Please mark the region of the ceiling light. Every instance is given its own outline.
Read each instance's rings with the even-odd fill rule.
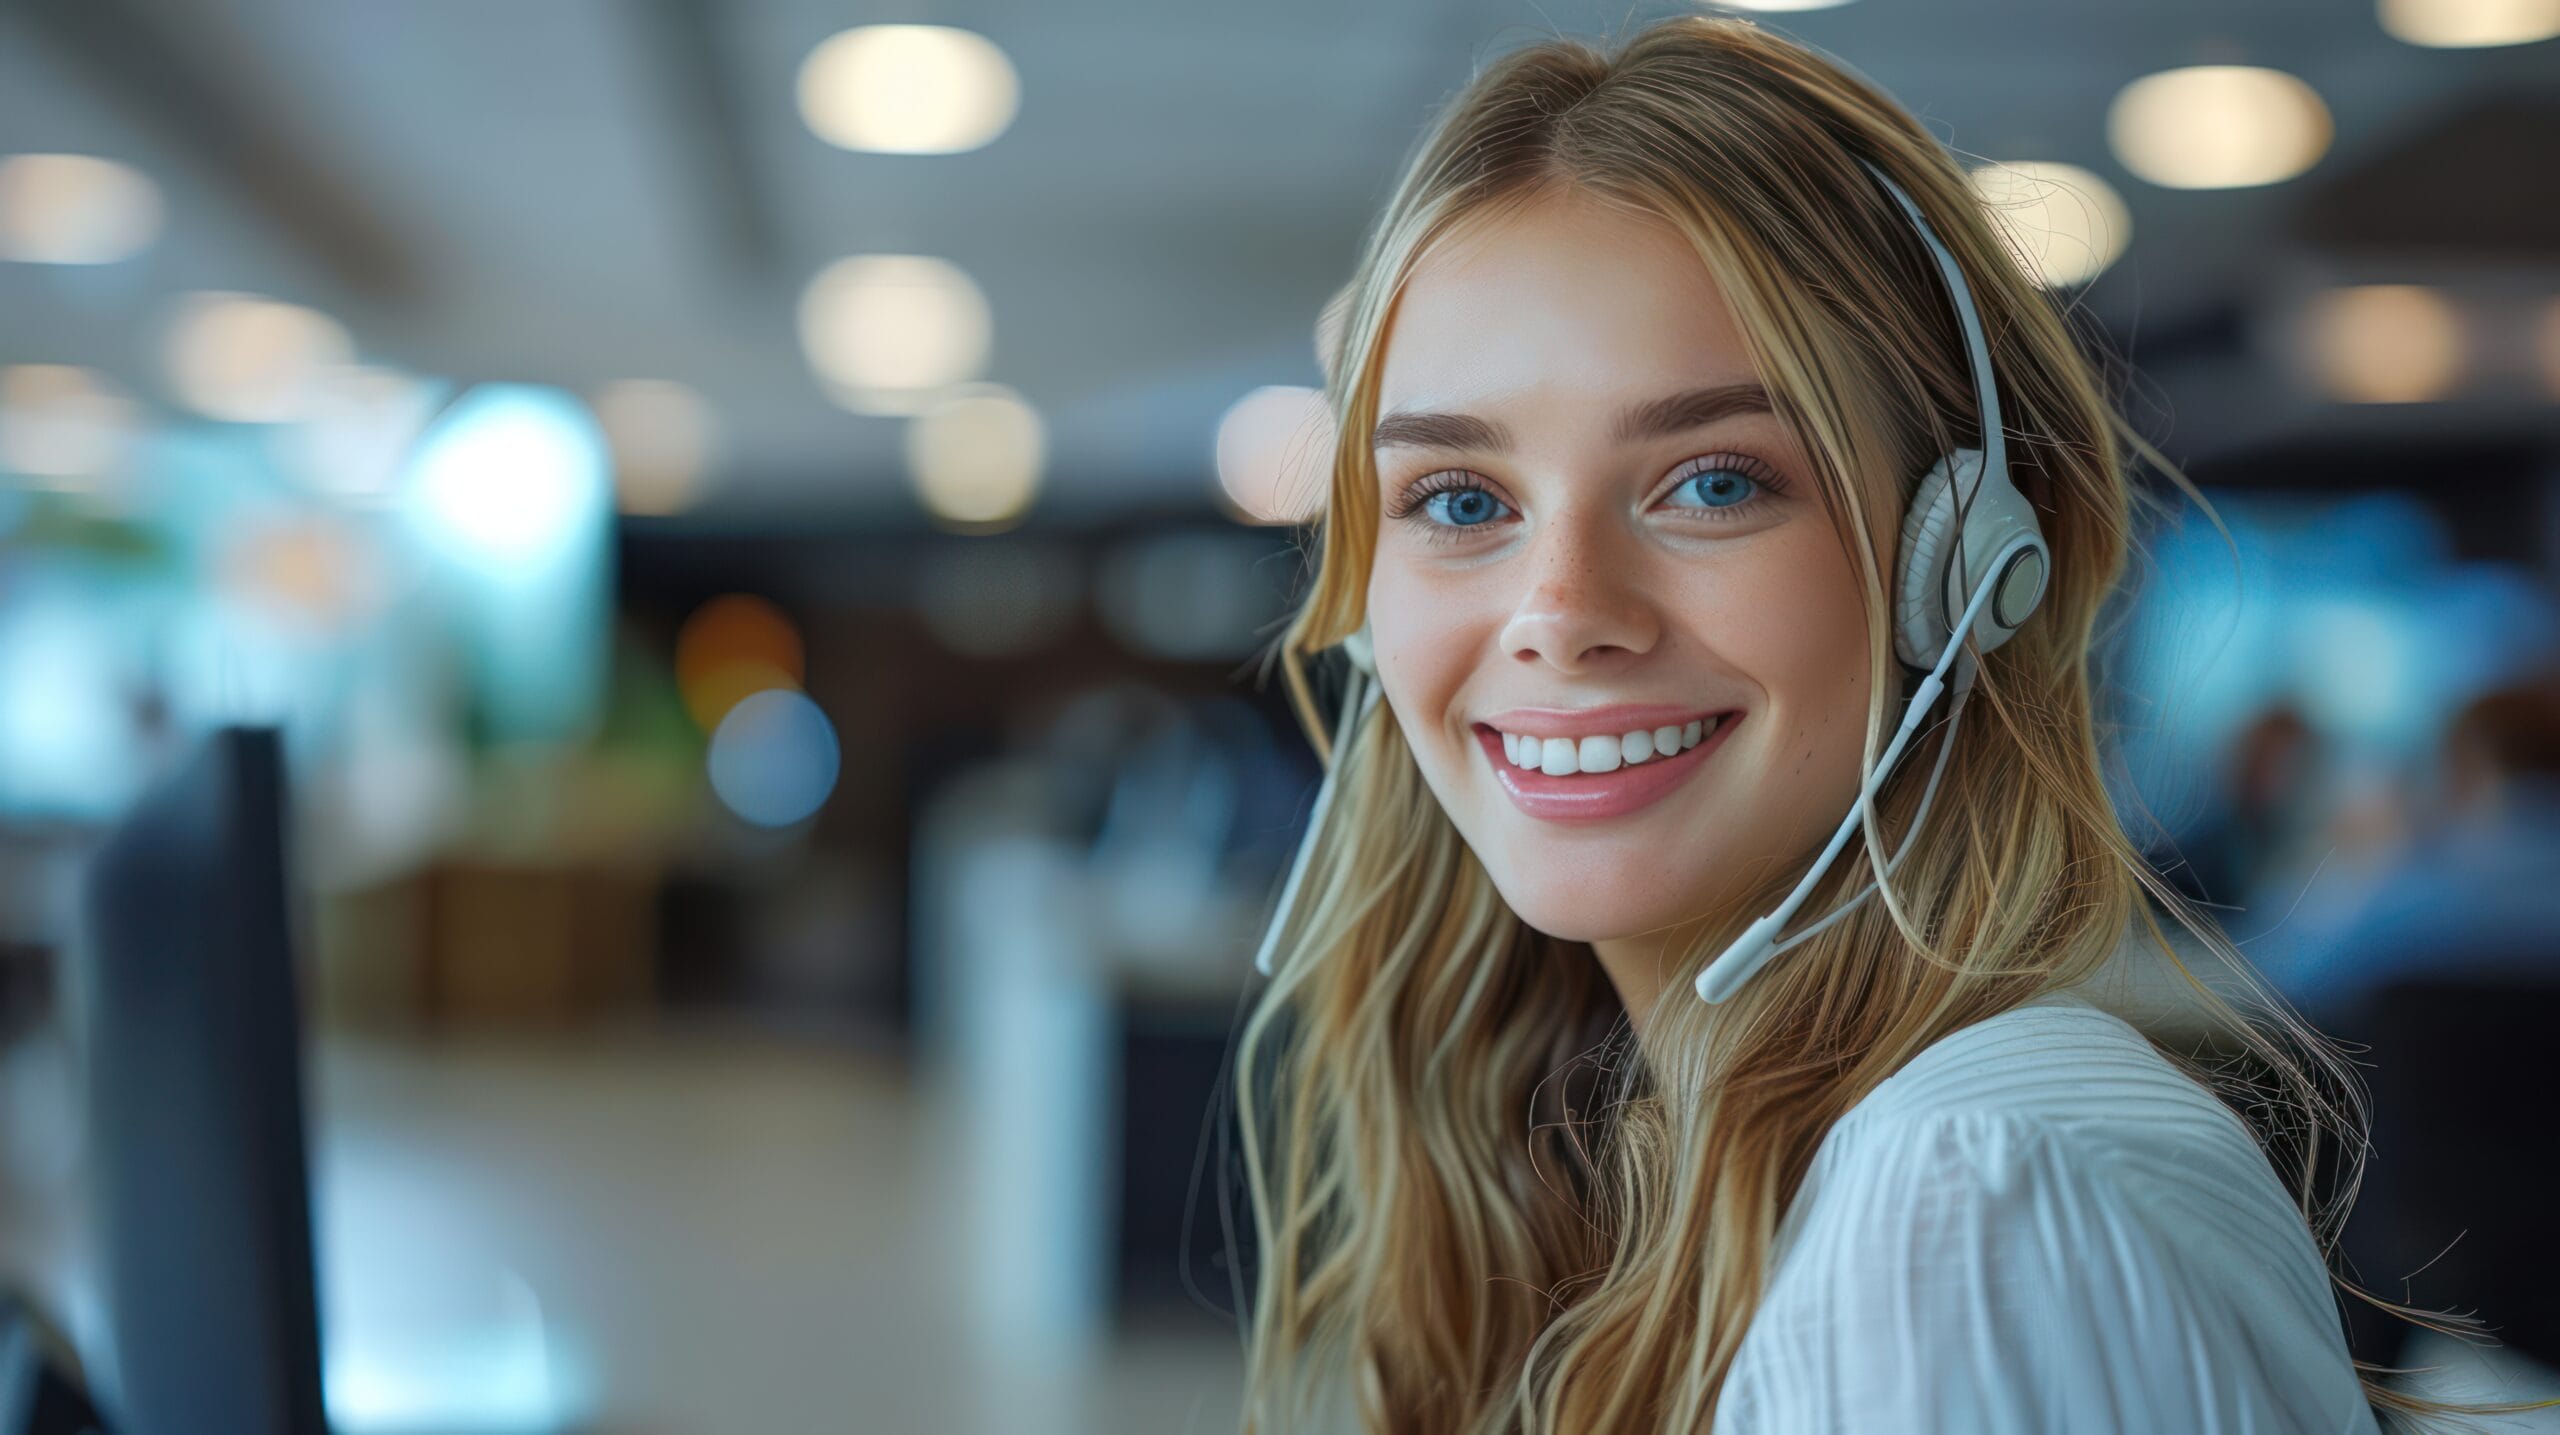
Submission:
[[[2430,47],[2469,48],[2526,44],[2560,35],[2560,0],[2379,0],[2378,13],[2383,28],[2397,38],[2411,44]]]
[[[997,384],[968,385],[938,400],[909,423],[906,446],[911,478],[926,507],[942,521],[974,529],[1011,523],[1027,508],[1036,492],[1044,459],[1045,437],[1040,417],[1017,393]]]
[[[57,264],[102,264],[125,260],[149,246],[161,231],[164,210],[158,187],[137,169],[113,160],[79,154],[23,154],[0,159],[0,259]]]
[[[799,304],[799,327],[806,358],[836,403],[863,413],[914,413],[933,391],[978,377],[991,350],[992,321],[984,295],[964,272],[942,259],[912,255],[862,255],[839,260],[812,278]]]
[[[2332,395],[2350,403],[2422,402],[2441,398],[2453,388],[2462,367],[2463,339],[2459,319],[2452,306],[2431,289],[2407,285],[2367,285],[2328,290],[2311,301],[2305,333],[2309,368]]]
[[[1002,50],[985,37],[967,30],[929,25],[884,23],[840,32],[813,48],[800,68],[797,85],[799,109],[810,129],[827,142],[849,150],[940,155],[977,149],[1007,129],[1019,106],[1017,72]]]
[[[204,291],[182,299],[167,330],[165,356],[171,385],[182,403],[208,417],[231,422],[274,423],[303,418],[314,405],[330,371],[353,362],[353,348],[346,331],[328,316],[310,308],[249,294]]]
[[[2082,284],[2098,275],[2122,253],[2130,239],[2130,213],[2120,196],[2096,174],[2077,166],[2052,162],[2022,161],[1986,165],[1971,171],[1970,180],[1977,195],[2014,239],[2027,262],[2029,275],[2046,289]]]
[[[686,385],[666,380],[625,380],[603,386],[593,406],[612,452],[619,509],[627,515],[662,516],[683,512],[697,500],[715,426],[715,416],[701,394]]]
[[[2306,170],[2324,154],[2333,132],[2328,110],[2315,92],[2301,80],[2283,72],[2256,67],[2217,65],[2168,70],[2133,81],[2114,98],[2108,117],[2109,142],[2120,161],[2136,175],[2165,187],[2203,189],[2255,186],[2286,180]]]

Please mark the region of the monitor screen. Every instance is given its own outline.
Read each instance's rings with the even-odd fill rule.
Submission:
[[[302,1089],[298,987],[290,935],[281,750],[273,729],[221,729],[140,803],[96,855],[86,886],[90,1148],[96,1177],[100,1286],[112,1348],[104,1353],[101,1402],[123,1435],[325,1435]]]

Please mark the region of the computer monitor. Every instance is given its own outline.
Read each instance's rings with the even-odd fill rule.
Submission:
[[[299,998],[290,932],[280,737],[274,729],[216,731],[173,775],[150,791],[95,855],[86,880],[85,935],[77,979],[86,985],[89,1123],[104,1326],[111,1349],[99,1353],[100,1402],[118,1435],[325,1435],[302,1089]]]

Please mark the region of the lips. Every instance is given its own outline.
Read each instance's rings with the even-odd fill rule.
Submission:
[[[1726,713],[1713,732],[1696,745],[1677,754],[1619,768],[1611,772],[1550,776],[1536,769],[1516,767],[1504,754],[1500,731],[1483,723],[1472,729],[1498,784],[1523,813],[1539,820],[1562,823],[1603,822],[1639,811],[1667,797],[1697,772],[1743,720],[1742,712]]]

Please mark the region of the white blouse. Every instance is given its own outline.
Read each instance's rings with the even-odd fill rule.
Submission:
[[[2122,1021],[2069,994],[2043,998],[1940,1039],[1851,1109],[1828,1134],[1776,1235],[1770,1288],[1740,1347],[1718,1404],[1714,1435],[1987,1435],[2174,1431],[2205,1435],[2378,1431],[2347,1354],[2332,1286],[2303,1220],[2241,1121]]]

